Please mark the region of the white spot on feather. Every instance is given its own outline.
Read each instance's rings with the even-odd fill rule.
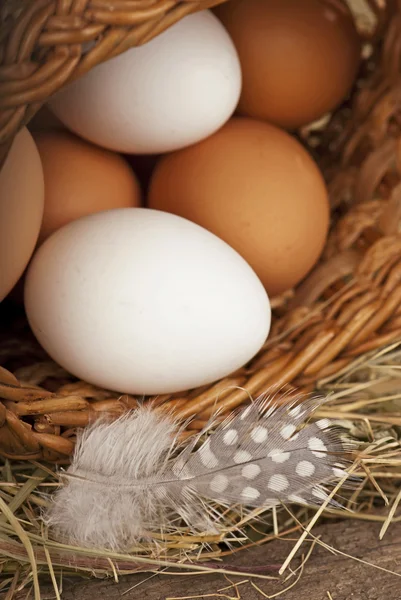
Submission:
[[[242,492],[242,497],[246,500],[253,500],[257,499],[260,495],[260,493],[256,488],[250,487],[245,487]]]
[[[331,422],[329,419],[325,418],[317,421],[316,422],[317,427],[322,430],[324,430],[330,427],[331,426]]]
[[[342,469],[335,467],[332,470],[335,477],[337,477],[340,479],[342,479],[348,473]]]
[[[201,447],[199,450],[200,459],[203,465],[208,468],[214,468],[218,466],[218,460],[210,448],[210,440],[208,439]]]
[[[296,430],[296,426],[292,424],[288,424],[283,427],[280,432],[281,436],[286,440],[290,439],[293,434],[294,434]]]
[[[320,488],[313,488],[312,493],[312,495],[321,500],[326,501],[328,496],[326,492]]]
[[[228,486],[229,482],[228,477],[222,474],[218,474],[211,480],[210,485],[210,487],[213,492],[220,493],[224,492]]]
[[[308,441],[308,447],[312,452],[314,455],[320,457],[325,456],[326,451],[327,453],[327,448],[321,439],[316,437],[311,437]]]
[[[289,411],[289,415],[292,417],[294,417],[301,416],[302,412],[302,410],[301,405],[299,405],[294,407]]]
[[[280,449],[273,449],[268,455],[272,460],[273,462],[277,463],[281,463],[285,462],[290,459],[291,453],[289,452],[285,452]]]
[[[288,496],[288,500],[291,502],[292,502],[303,505],[307,504],[303,498],[298,495],[294,494]]]
[[[251,437],[254,442],[259,444],[264,442],[267,438],[268,437],[268,433],[266,428],[261,426],[257,426],[252,430],[251,435]]]
[[[252,409],[252,404],[245,409],[243,411],[240,418],[241,420],[245,420],[249,415]]]
[[[248,464],[242,468],[241,474],[244,478],[249,479],[253,479],[257,477],[261,472],[261,467],[257,464]]]
[[[251,460],[252,459],[252,455],[247,451],[243,450],[238,450],[235,454],[233,459],[236,464],[239,464],[247,462]]]
[[[183,458],[179,458],[172,468],[174,475],[180,479],[190,479],[192,475],[187,465],[185,460]]]
[[[279,500],[278,502],[277,498],[267,498],[263,503],[264,506],[275,506],[279,504]]]
[[[309,461],[303,460],[298,463],[296,467],[296,472],[299,476],[304,477],[309,477],[313,475],[315,471],[315,466]]]
[[[288,488],[289,484],[288,480],[286,476],[281,474],[274,474],[269,480],[268,487],[269,489],[277,492],[281,492]]]
[[[228,445],[232,445],[235,444],[238,439],[238,432],[234,429],[230,429],[225,433],[223,438],[224,444]]]

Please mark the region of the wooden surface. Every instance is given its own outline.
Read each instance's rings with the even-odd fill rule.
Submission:
[[[333,523],[313,529],[314,535],[320,535],[322,540],[339,550],[399,574],[399,577],[343,556],[334,556],[324,548],[316,546],[304,569],[302,577],[296,586],[278,597],[285,600],[401,600],[401,523],[391,526],[383,540],[379,541],[380,524],[347,520],[340,523]],[[222,600],[264,600],[293,582],[294,578],[279,584],[268,581],[254,580],[266,596],[262,595],[247,582],[237,586],[237,594],[234,587],[221,591],[231,585],[223,575],[157,575],[145,581],[152,574],[142,574],[122,578],[118,584],[111,580],[88,581],[64,581],[63,600],[116,600],[122,598],[128,600],[180,600],[189,597]],[[258,565],[282,564],[295,542],[279,541],[268,545],[239,553],[225,562],[231,567],[254,567]],[[54,592],[51,586],[45,584],[42,589],[43,600],[54,598]],[[232,582],[244,581],[244,576],[230,577]],[[290,566],[294,569],[301,563],[296,557]],[[302,552],[306,552],[310,544],[302,546]]]

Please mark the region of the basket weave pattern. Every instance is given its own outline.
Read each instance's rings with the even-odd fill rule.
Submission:
[[[291,394],[293,389],[309,392],[317,388],[324,379],[340,371],[361,355],[401,339],[401,152],[401,85],[399,76],[401,63],[401,1],[369,3],[376,16],[377,26],[371,38],[371,53],[362,66],[360,77],[351,100],[332,115],[324,127],[303,134],[322,169],[328,183],[332,208],[332,227],[322,260],[295,292],[277,301],[271,334],[264,347],[251,363],[229,377],[208,387],[154,399],[160,410],[173,408],[181,418],[194,416],[185,435],[190,435],[204,426],[213,411],[220,409],[222,417],[259,393],[277,385]],[[197,2],[168,0],[38,0],[18,4],[13,0],[2,7],[4,28],[0,38],[0,142],[4,155],[16,131],[31,118],[45,100],[66,82],[83,74],[95,65],[133,46],[147,41],[187,14],[219,3],[214,1]],[[84,426],[99,414],[108,413],[114,417],[137,405],[136,397],[114,394],[73,379],[45,356],[27,331],[26,324],[15,323],[0,334],[0,389],[0,453],[7,457],[65,461],[73,451],[76,427]]]

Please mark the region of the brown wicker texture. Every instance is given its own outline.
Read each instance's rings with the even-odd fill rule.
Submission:
[[[332,228],[322,261],[299,288],[276,302],[272,331],[266,345],[253,361],[235,374],[206,388],[153,399],[162,411],[173,407],[180,418],[194,416],[185,435],[190,435],[204,426],[213,410],[220,409],[223,416],[269,387],[279,386],[291,393],[293,388],[311,392],[323,378],[338,372],[361,355],[401,339],[401,237],[399,230],[401,207],[401,2],[372,0],[368,3],[376,15],[377,26],[370,38],[370,52],[364,63],[352,99],[331,117],[325,126],[315,131],[301,132],[319,162],[328,182],[333,211]],[[218,2],[179,2],[163,0],[30,0],[14,22],[6,20],[0,50],[0,133],[4,149],[20,125],[27,122],[46,98],[68,80],[82,74],[94,65],[136,44],[146,41],[189,12],[205,8]],[[73,450],[76,428],[105,413],[116,416],[137,405],[136,398],[111,393],[73,379],[49,359],[33,340],[24,320],[13,319],[0,334],[0,422],[0,453],[7,457],[66,461]],[[8,1],[7,6],[16,16],[16,2]],[[88,41],[95,43],[85,55],[83,48]]]

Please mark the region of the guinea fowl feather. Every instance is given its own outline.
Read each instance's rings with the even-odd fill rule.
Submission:
[[[58,489],[44,518],[59,538],[84,547],[125,550],[144,539],[151,539],[153,531],[159,531],[177,520],[196,531],[219,531],[219,514],[212,509],[212,502],[226,506],[269,507],[291,503],[320,504],[328,498],[326,486],[337,483],[346,474],[344,461],[350,448],[340,432],[326,419],[305,423],[324,401],[321,397],[302,400],[263,396],[214,428],[210,424],[207,435],[205,431],[181,451],[176,442],[182,426],[171,416],[148,407],[141,407],[113,422],[97,421],[80,433],[71,465],[63,475],[65,483]]]

